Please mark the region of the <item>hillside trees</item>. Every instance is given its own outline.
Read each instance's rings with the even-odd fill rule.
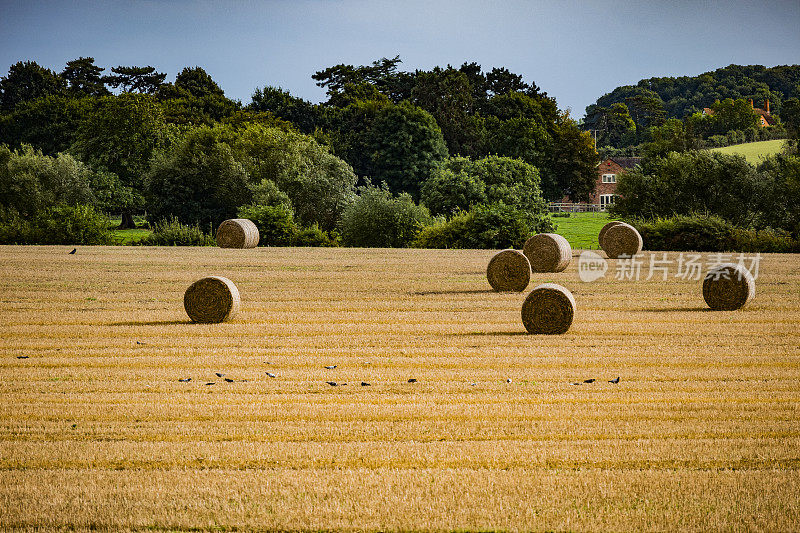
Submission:
[[[43,67],[32,61],[21,61],[11,66],[7,75],[0,79],[0,111],[7,112],[13,111],[18,104],[44,97],[63,94],[67,85],[65,79],[49,69]]]

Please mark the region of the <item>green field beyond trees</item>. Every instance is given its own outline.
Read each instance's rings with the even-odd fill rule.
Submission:
[[[717,148],[710,149],[710,151],[728,154],[740,155],[744,156],[749,163],[755,165],[763,162],[769,156],[779,154],[786,144],[786,140],[782,139],[771,140],[740,144]]]

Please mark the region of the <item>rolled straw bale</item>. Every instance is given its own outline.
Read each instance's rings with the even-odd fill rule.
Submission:
[[[217,276],[211,276],[195,281],[186,291],[184,297],[184,307],[191,320],[198,323],[219,323],[234,317],[240,307],[240,296],[237,287],[228,278]]]
[[[755,297],[755,281],[752,275],[744,266],[730,263],[716,266],[709,270],[703,282],[702,289],[704,299],[712,310],[736,310],[741,308]]]
[[[603,246],[603,239],[605,234],[609,228],[623,223],[620,221],[611,221],[603,226],[600,231],[598,237],[598,241],[602,249]]]
[[[643,245],[642,237],[634,227],[628,224],[623,223],[619,223],[607,229],[603,237],[602,248],[606,253],[609,258],[615,259],[621,256],[633,256],[642,251]]]
[[[572,250],[568,241],[561,235],[550,233],[542,233],[531,237],[524,243],[523,252],[529,261],[533,272],[560,272],[566,269],[571,260],[572,254]]]
[[[255,224],[250,219],[231,219],[223,221],[218,228],[216,235],[216,240],[219,247],[224,248],[253,248],[257,246],[259,241],[259,232]]]
[[[528,332],[532,334],[562,334],[569,330],[573,320],[576,307],[574,298],[571,292],[563,286],[552,283],[543,283],[534,288],[524,301],[521,312],[523,324]]]
[[[507,249],[496,254],[490,261],[487,268],[487,278],[490,284],[495,291],[512,291],[521,292],[528,286],[531,275],[531,269],[530,264],[526,256],[521,252],[511,249]]]

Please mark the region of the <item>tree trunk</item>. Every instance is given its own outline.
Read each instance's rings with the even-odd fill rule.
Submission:
[[[121,230],[130,229],[136,229],[136,225],[132,215],[130,212],[122,212],[121,217],[121,224],[117,229]]]

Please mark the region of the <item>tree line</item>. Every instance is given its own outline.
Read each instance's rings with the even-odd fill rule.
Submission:
[[[566,195],[585,201],[594,188],[596,156],[591,138],[548,94],[503,67],[485,72],[475,63],[411,72],[400,71],[400,57],[378,60],[367,66],[336,65],[313,74],[318,85],[327,89],[327,101],[315,105],[272,85],[255,89],[249,104],[231,100],[202,67],[186,67],[170,82],[153,67],[116,66],[107,73],[89,57],[80,57],[57,73],[30,61],[15,63],[0,82],[0,196],[1,215],[7,220],[34,219],[58,202],[89,203],[101,211],[123,213],[123,225],[133,223],[132,213],[146,213],[152,223],[174,218],[181,223],[209,227],[245,211],[270,223],[326,233],[326,240],[338,235],[352,243],[359,241],[346,226],[361,201],[362,211],[388,210],[385,219],[409,224],[415,231],[399,231],[406,246],[419,229],[432,223],[443,224],[480,206],[482,215],[468,218],[473,221],[502,216],[521,232],[548,228],[544,199]]]

